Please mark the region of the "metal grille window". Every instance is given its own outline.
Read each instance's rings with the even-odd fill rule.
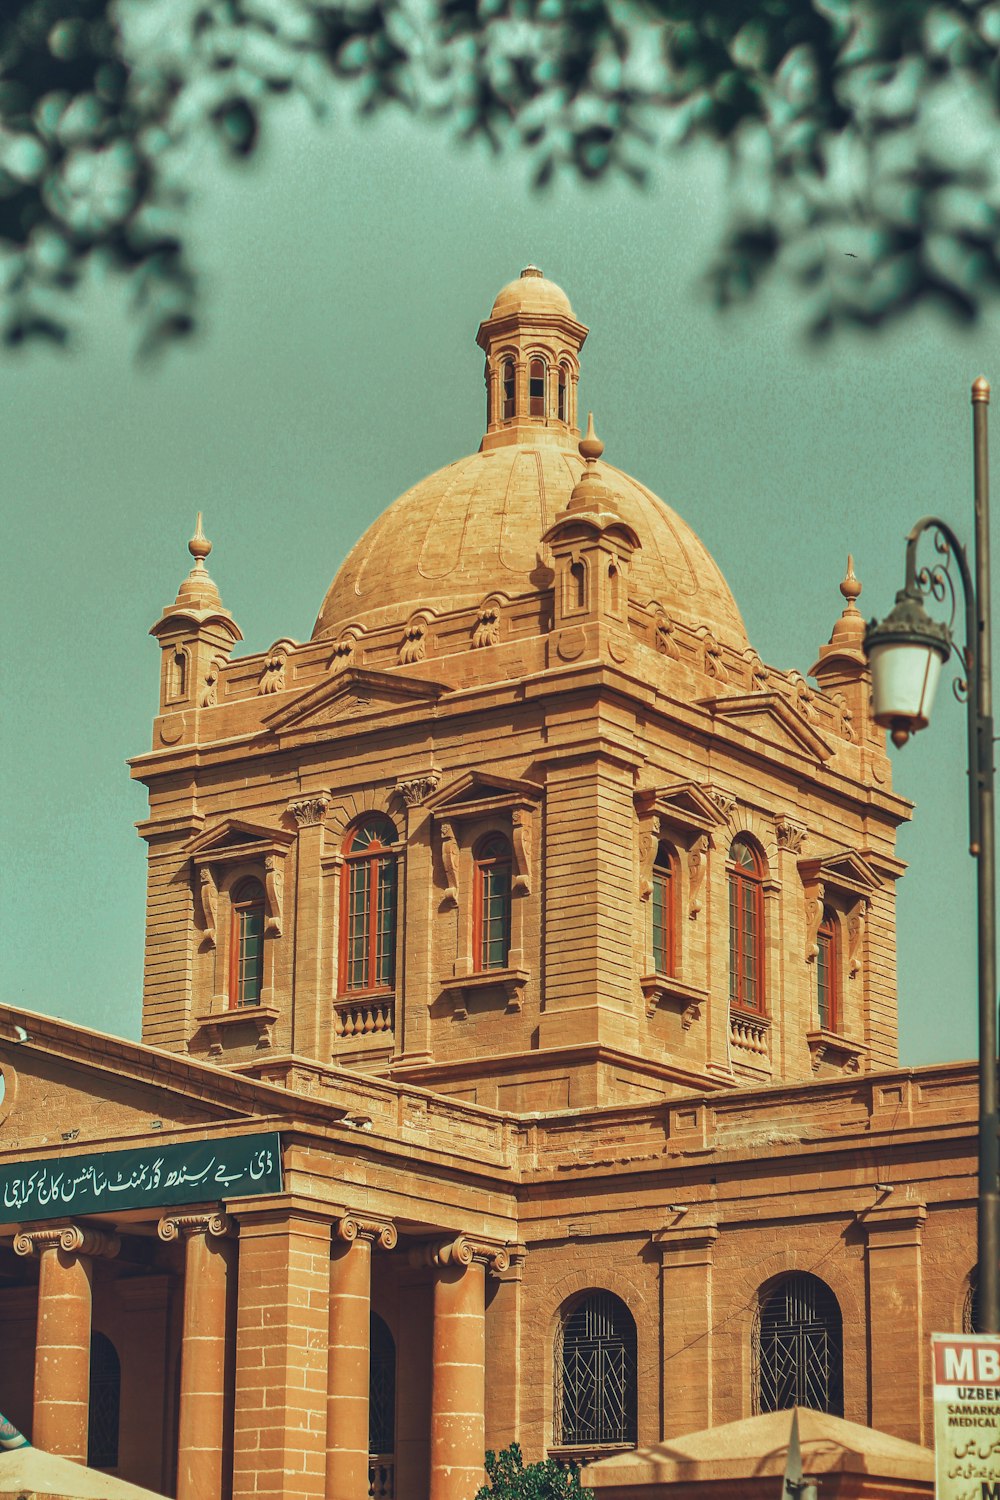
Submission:
[[[805,1273],[789,1276],[762,1296],[755,1328],[754,1366],[755,1404],[758,1413],[781,1411],[797,1405],[843,1417],[843,1367],[841,1310],[833,1293],[821,1279]]]
[[[94,1468],[112,1469],[118,1466],[121,1378],[119,1357],[111,1340],[99,1332],[93,1332],[91,1340],[90,1373],[90,1397],[87,1465]]]
[[[395,1344],[389,1328],[378,1315],[372,1313],[370,1323],[369,1450],[370,1456],[383,1458],[394,1454],[396,1362]]]
[[[730,977],[730,1003],[746,1010],[763,1012],[763,912],[762,863],[756,851],[745,839],[736,839],[730,848],[729,881]]]
[[[391,819],[378,815],[366,819],[349,833],[345,853],[346,861],[342,931],[342,990],[347,991],[385,990],[394,987],[397,897],[397,855],[391,850],[398,836]]]
[[[500,835],[490,835],[480,846],[475,857],[475,884],[473,945],[478,969],[482,971],[506,968],[510,949],[512,867],[510,846]]]
[[[560,1326],[555,1354],[556,1393],[555,1400],[560,1443],[567,1446],[636,1443],[636,1325],[624,1302],[608,1292],[591,1293],[570,1308]]]
[[[230,1004],[236,1008],[260,1004],[263,984],[264,942],[264,890],[258,880],[246,880],[234,891],[232,901],[232,924],[230,988]]]

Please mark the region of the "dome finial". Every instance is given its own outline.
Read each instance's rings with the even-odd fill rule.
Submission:
[[[591,410],[588,414],[588,424],[586,433],[579,443],[579,451],[581,455],[590,465],[601,457],[604,451],[604,443],[597,437],[594,426],[593,412]]]
[[[834,626],[830,644],[854,650],[860,649],[864,638],[865,628],[864,621],[856,602],[862,591],[862,586],[854,571],[853,556],[849,554],[846,575],[839,586],[846,605]]]
[[[204,536],[202,513],[198,512],[195,532],[188,544],[188,550],[194,558],[196,568],[204,568],[204,560],[210,553],[212,549],[212,543]]]
[[[853,556],[848,554],[847,573],[840,585],[840,592],[847,602],[847,607],[844,613],[851,611],[857,612],[856,601],[862,591],[862,586],[854,572]]]
[[[520,278],[536,277],[543,278],[544,274],[540,268],[533,264],[530,264],[520,271]]]

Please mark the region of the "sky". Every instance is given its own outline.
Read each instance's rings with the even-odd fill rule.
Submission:
[[[149,748],[158,692],[159,649],[147,632],[191,565],[185,546],[200,509],[214,549],[208,566],[253,652],[284,636],[306,640],[336,568],[365,527],[416,479],[477,448],[483,429],[482,357],[474,336],[498,289],[532,261],[564,288],[590,334],[583,352],[580,410],[593,408],[608,460],[648,484],[693,526],[720,564],[763,660],[807,672],[844,604],[837,589],[852,551],[866,615],[885,615],[902,580],[904,534],[919,516],[937,509],[967,538],[972,520],[970,381],[981,372],[1000,380],[998,313],[967,333],[929,312],[876,336],[852,334],[816,349],[805,340],[802,299],[780,279],[746,310],[716,312],[698,282],[720,227],[726,187],[720,163],[704,150],[668,159],[650,189],[559,183],[543,197],[532,193],[522,164],[455,147],[438,128],[395,115],[360,123],[343,114],[322,127],[288,104],[254,163],[234,171],[205,146],[195,158],[188,234],[204,275],[204,323],[197,341],[141,368],[120,286],[95,282],[82,302],[79,346],[66,357],[39,350],[0,358],[5,537],[0,584],[3,617],[0,835],[4,852],[0,913],[4,1000],[132,1038],[140,1034],[145,849],[132,826],[145,815],[145,789],[129,781],[125,758]],[[894,757],[894,788],[917,804],[898,849],[911,868],[898,887],[901,1062],[911,1065],[972,1057],[976,1047],[975,866],[967,851],[964,715],[943,682],[934,723]]]

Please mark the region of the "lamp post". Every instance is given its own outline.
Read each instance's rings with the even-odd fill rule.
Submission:
[[[972,384],[974,441],[975,517],[973,572],[966,551],[946,522],[932,516],[920,520],[907,536],[905,581],[894,608],[882,623],[871,622],[864,645],[871,665],[875,722],[889,729],[893,742],[900,748],[913,732],[926,727],[941,668],[954,649],[963,665],[964,678],[956,685],[967,706],[970,852],[977,861],[979,1072],[978,1172],[978,1312],[980,1332],[1000,1333],[1000,1148],[998,1112],[994,784],[991,655],[987,410],[991,387],[982,376]],[[950,626],[930,619],[922,603],[929,594],[939,600],[954,590],[948,568],[953,558],[961,579],[965,616],[965,649],[955,644]],[[939,559],[932,567],[918,568],[917,553],[921,538],[930,531]]]

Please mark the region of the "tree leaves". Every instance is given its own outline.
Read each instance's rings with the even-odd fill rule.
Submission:
[[[574,1465],[563,1468],[552,1458],[525,1466],[519,1444],[515,1443],[498,1453],[488,1449],[485,1458],[485,1467],[489,1483],[478,1490],[474,1500],[583,1500],[579,1478],[579,1469]]]

